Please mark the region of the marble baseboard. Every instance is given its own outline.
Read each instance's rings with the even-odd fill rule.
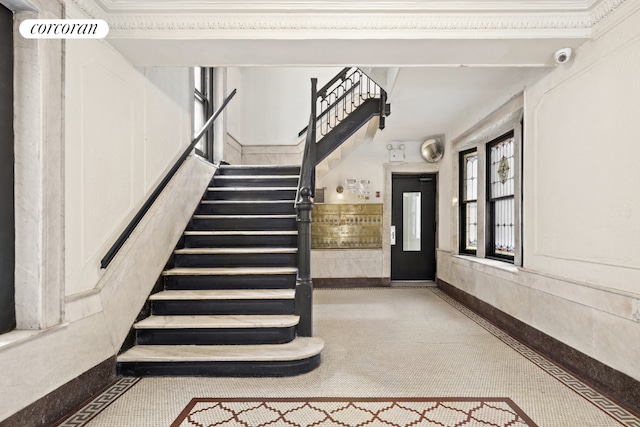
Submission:
[[[437,284],[439,289],[510,334],[523,343],[570,371],[580,379],[637,415],[640,414],[640,382],[602,363],[519,320],[445,281],[438,279]]]
[[[355,288],[378,287],[390,287],[390,278],[313,278],[313,284],[315,288]]]
[[[70,414],[76,411],[97,395],[101,394],[105,389],[113,384],[117,379],[115,367],[117,359],[113,356],[72,380],[6,419],[0,422],[0,427],[21,426],[19,427],[52,426]]]

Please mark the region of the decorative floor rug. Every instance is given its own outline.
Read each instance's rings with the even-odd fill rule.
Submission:
[[[373,399],[359,398],[336,398],[248,399],[227,399],[193,398],[170,427],[372,427],[538,427],[513,401],[507,398],[378,398]]]

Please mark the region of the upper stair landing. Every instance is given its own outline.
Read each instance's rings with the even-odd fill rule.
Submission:
[[[373,118],[377,116],[379,129],[384,129],[386,116],[390,115],[390,106],[387,102],[387,92],[359,68],[355,67],[349,67],[344,69],[320,89],[316,93],[315,111],[320,111],[314,119],[315,125],[316,142],[315,151],[315,165],[319,164]],[[300,137],[308,131],[308,125],[299,133]]]

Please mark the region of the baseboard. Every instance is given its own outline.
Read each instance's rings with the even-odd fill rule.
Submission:
[[[637,415],[640,414],[640,382],[604,364],[496,308],[472,295],[467,293],[440,279],[437,279],[437,285],[442,291],[511,335],[520,341],[558,364],[591,386]]]
[[[0,427],[11,427],[18,426],[23,427],[52,426],[82,407],[117,380],[115,366],[117,359],[113,356],[72,380],[6,419],[0,422]]]
[[[312,278],[314,288],[348,288],[379,287],[390,287],[390,278]]]

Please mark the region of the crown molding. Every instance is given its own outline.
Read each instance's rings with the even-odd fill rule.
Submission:
[[[615,10],[621,6],[629,0],[600,0],[598,1],[594,1],[591,8],[591,25],[594,26],[608,16]]]
[[[96,0],[104,10],[115,13],[124,12],[146,11],[165,12],[198,12],[281,11],[415,11],[431,12],[490,11],[510,12],[519,11],[585,11],[594,0],[434,0],[430,1],[418,0],[279,0],[169,0]]]
[[[561,14],[539,14],[522,16],[518,14],[419,14],[397,13],[392,15],[379,13],[343,13],[338,15],[327,13],[304,14],[300,13],[289,13],[285,17],[279,13],[244,14],[227,13],[221,14],[158,15],[149,20],[148,15],[137,14],[110,16],[109,23],[112,30],[215,30],[219,31],[238,30],[277,31],[424,31],[436,30],[445,31],[512,30],[588,30],[592,23],[587,14]]]
[[[229,37],[247,39],[266,36],[281,39],[307,38],[311,32],[314,38],[327,39],[338,37],[353,38],[388,38],[392,33],[394,38],[507,37],[540,37],[544,31],[547,37],[591,37],[593,27],[629,0],[549,0],[527,1],[516,0],[458,1],[436,1],[428,2],[417,0],[389,1],[366,0],[349,2],[334,0],[318,1],[280,0],[276,2],[265,0],[210,1],[200,0],[173,1],[163,0],[146,1],[136,0],[68,0],[89,17],[106,20],[110,26],[110,37],[158,38],[161,31],[171,30],[175,38],[200,37],[216,39]],[[356,4],[365,8],[355,10]]]

